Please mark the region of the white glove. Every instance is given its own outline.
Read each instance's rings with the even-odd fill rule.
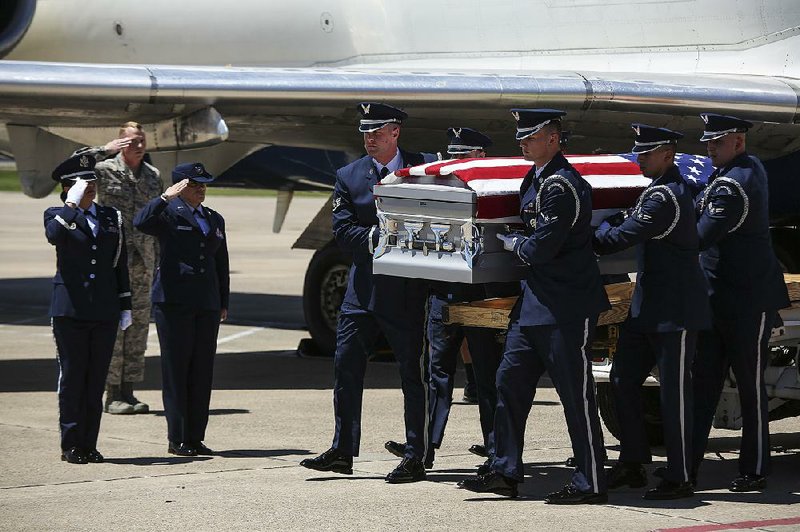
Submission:
[[[125,330],[132,325],[132,310],[122,310],[120,316],[120,330],[124,331]]]
[[[80,203],[88,184],[88,181],[78,178],[68,191],[66,196],[65,203],[72,203],[76,205]]]
[[[495,236],[503,242],[504,249],[510,251],[515,252],[516,243],[519,238],[520,237],[504,235],[499,233]]]

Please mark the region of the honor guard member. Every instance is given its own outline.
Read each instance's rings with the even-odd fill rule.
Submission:
[[[435,160],[435,155],[405,152],[397,147],[401,123],[408,116],[405,112],[385,104],[368,102],[357,105],[362,116],[359,127],[368,155],[338,170],[333,199],[333,231],[338,245],[352,253],[353,261],[344,300],[341,307],[337,328],[334,395],[335,431],[331,448],[315,458],[302,460],[301,465],[310,469],[347,474],[352,474],[353,457],[359,455],[363,386],[367,359],[380,332],[384,334],[399,364],[404,398],[406,441],[403,460],[385,479],[391,483],[413,482],[426,479],[423,464],[428,444],[427,429],[427,397],[424,372],[423,346],[426,285],[420,280],[372,274],[373,252],[379,237],[377,213],[372,187],[389,173],[401,168]]]
[[[761,162],[746,152],[745,133],[753,124],[734,117],[704,113],[705,131],[700,141],[707,142],[707,151],[716,170],[711,175],[706,189],[699,199],[697,230],[699,235],[701,265],[707,279],[713,320],[711,330],[700,335],[693,371],[695,385],[694,474],[702,461],[715,411],[728,370],[732,368],[741,404],[742,437],[738,476],[730,485],[730,491],[753,491],[765,488],[770,462],[768,400],[763,375],[769,359],[768,342],[772,327],[778,323],[777,310],[789,306],[787,289],[771,243],[769,230],[767,177]]]
[[[131,302],[122,216],[116,209],[97,205],[93,201],[96,195],[95,159],[88,154],[70,157],[54,170],[52,177],[62,185],[64,206],[48,208],[43,215],[47,241],[56,247],[57,264],[49,313],[58,354],[59,374],[58,392],[61,439],[61,459],[73,464],[100,463],[105,459],[96,449],[102,411],[102,396],[118,326],[123,330],[131,325]]]
[[[517,122],[517,136],[525,159],[535,163],[520,185],[521,217],[526,229],[522,234],[498,235],[505,249],[512,251],[531,268],[522,285],[522,293],[511,313],[504,354],[497,375],[498,399],[494,425],[495,455],[488,468],[480,468],[478,477],[463,481],[459,486],[474,491],[516,496],[518,483],[523,481],[524,465],[522,459],[525,427],[539,379],[546,370],[550,376],[562,402],[577,466],[570,482],[561,490],[547,496],[544,502],[552,504],[590,504],[607,502],[607,496],[603,469],[604,447],[596,404],[589,349],[599,313],[610,308],[591,245],[591,187],[570,164],[560,151],[561,118],[566,112],[550,109],[515,109],[511,111]]]
[[[97,182],[99,204],[118,208],[123,215],[128,256],[128,267],[131,284],[133,324],[117,336],[107,378],[106,389],[105,412],[112,414],[148,413],[150,406],[134,397],[133,387],[144,380],[145,356],[151,311],[150,295],[157,254],[157,242],[154,237],[133,229],[132,221],[135,215],[150,200],[164,191],[159,171],[146,160],[146,135],[141,125],[135,122],[127,122],[120,127],[118,137],[101,146],[82,149],[75,153],[90,153],[98,159],[95,171],[99,178]]]
[[[162,393],[168,426],[168,452],[180,456],[209,455],[214,453],[203,443],[208,421],[214,359],[220,322],[226,320],[230,290],[228,250],[223,216],[203,205],[206,185],[214,180],[201,163],[186,163],[176,166],[172,173],[172,185],[161,195],[151,200],[135,217],[134,224],[138,230],[157,237],[160,246],[159,261],[152,288],[153,310],[160,344],[163,387]]]
[[[487,458],[491,442],[496,402],[495,376],[502,354],[502,344],[495,330],[484,328],[466,327],[456,324],[444,324],[442,314],[445,304],[481,300],[486,298],[519,295],[519,282],[482,284],[448,283],[431,283],[427,329],[430,383],[429,424],[431,431],[431,446],[425,464],[426,468],[432,468],[435,450],[441,446],[451,406],[457,360],[465,339],[472,361],[470,369],[465,361],[465,369],[474,371],[483,441],[470,447],[471,453]],[[493,144],[489,137],[473,129],[467,128],[448,128],[447,133],[449,140],[447,152],[454,159],[485,158],[485,149]],[[385,444],[388,451],[397,456],[404,456],[405,444],[390,441]]]
[[[667,467],[658,486],[645,492],[644,499],[674,499],[693,496],[691,474],[692,412],[692,367],[698,332],[710,325],[710,311],[703,275],[699,265],[699,253],[693,197],[674,161],[678,139],[684,137],[680,132],[634,123],[635,143],[632,152],[636,154],[642,174],[653,181],[642,193],[630,215],[621,212],[602,222],[595,232],[593,244],[596,252],[602,256],[636,246],[637,280],[628,315],[622,327],[610,375],[615,409],[619,418],[621,450],[618,463],[608,473],[608,488],[647,486],[647,479],[643,464],[653,462],[646,434],[642,406],[641,387],[655,365],[658,369],[662,417],[667,454]]]

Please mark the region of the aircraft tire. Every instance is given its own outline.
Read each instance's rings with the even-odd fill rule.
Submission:
[[[332,241],[322,248],[316,251],[312,258],[306,271],[303,293],[303,307],[306,323],[310,334],[320,353],[331,357],[334,353],[336,344],[336,322],[341,304],[345,294],[351,261],[350,257]]]
[[[657,387],[642,387],[645,428],[649,443],[653,446],[663,445],[663,431],[661,419],[659,391]],[[620,439],[621,431],[612,394],[611,384],[603,382],[596,385],[597,402],[600,415],[606,427],[615,438]]]

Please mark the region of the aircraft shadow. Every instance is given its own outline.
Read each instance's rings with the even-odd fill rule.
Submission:
[[[267,326],[271,328],[294,330],[306,330],[301,296],[270,294],[233,292],[230,297],[231,312],[227,322],[234,325]],[[28,325],[35,326],[49,325],[50,320],[47,316],[52,292],[52,277],[47,277],[0,279],[0,324]]]

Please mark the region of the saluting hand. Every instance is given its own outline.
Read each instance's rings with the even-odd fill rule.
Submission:
[[[169,201],[179,196],[182,190],[184,190],[188,185],[190,179],[184,179],[174,184],[165,190],[163,194]]]
[[[65,203],[69,205],[73,208],[80,203],[83,196],[88,185],[88,181],[80,178],[77,178],[74,183],[69,189],[66,196]]]
[[[110,141],[104,146],[104,150],[108,155],[115,154],[122,150],[130,145],[132,139],[128,137],[129,138],[117,138]]]

